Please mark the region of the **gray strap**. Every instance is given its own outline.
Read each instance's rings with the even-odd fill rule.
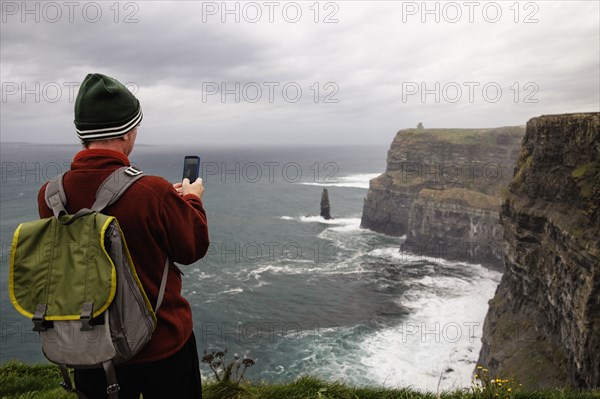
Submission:
[[[83,331],[88,331],[92,329],[92,325],[91,322],[93,315],[93,302],[84,302],[82,306],[82,311],[80,315],[81,325],[80,330]]]
[[[131,166],[129,167],[122,167],[116,170],[103,181],[96,193],[96,199],[91,209],[85,208],[81,209],[66,222],[62,221],[60,222],[68,224],[82,216],[95,212],[100,212],[106,207],[116,202],[125,191],[136,181],[143,176],[143,172]],[[45,195],[46,204],[52,210],[55,217],[60,220],[60,216],[68,214],[66,210],[67,200],[63,185],[63,177],[66,171],[50,180],[46,186]]]
[[[169,263],[170,263],[168,257],[165,262],[164,271],[163,269],[163,274],[159,291],[155,308],[155,313],[158,313],[158,311],[161,305],[163,300],[166,287],[167,279],[168,279]]]
[[[71,223],[78,218],[92,213],[94,211],[88,208],[82,208],[73,215],[70,219],[68,223],[70,224]]]
[[[69,216],[63,214],[59,215],[64,217],[57,217],[57,219],[59,223],[64,225],[68,225],[72,223],[79,218],[86,215],[93,213],[92,209],[86,208],[82,208],[73,215]]]
[[[60,215],[67,214],[66,208],[67,200],[64,190],[63,185],[63,177],[66,172],[63,173],[55,177],[49,181],[46,187],[45,194],[45,200],[48,207],[53,210],[54,216],[58,219]]]
[[[78,398],[81,399],[87,399],[87,397],[80,391],[73,387],[73,385],[68,371],[65,365],[61,364],[58,365],[58,366],[61,372],[63,378],[63,382],[60,384],[66,391],[77,394]]]
[[[92,205],[91,210],[96,212],[100,212],[106,207],[111,205],[118,200],[123,193],[136,181],[143,176],[143,172],[133,167],[123,167],[114,171],[111,175],[107,177],[97,190],[95,203]]]
[[[47,308],[46,304],[41,303],[36,305],[36,308],[34,316],[32,317],[33,325],[34,323],[33,331],[37,331],[40,332],[45,330],[46,329],[43,324],[44,322]]]
[[[112,360],[102,363],[103,368],[105,372],[107,384],[107,389],[106,391],[109,399],[118,399],[118,393],[120,389],[117,379],[116,374]]]

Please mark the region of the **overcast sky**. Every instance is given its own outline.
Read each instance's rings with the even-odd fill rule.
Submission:
[[[1,141],[77,143],[73,121],[73,105],[78,85],[89,72],[105,73],[127,84],[140,100],[145,114],[137,141],[144,144],[270,145],[389,144],[396,131],[423,122],[426,127],[489,127],[525,124],[529,118],[543,114],[600,110],[600,10],[598,1],[478,2],[426,2],[378,1],[290,2],[282,1],[250,2],[40,2],[2,1],[1,50]]]

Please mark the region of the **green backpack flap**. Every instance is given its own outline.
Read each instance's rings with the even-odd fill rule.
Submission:
[[[111,216],[95,213],[85,217],[61,216],[61,221],[54,217],[23,223],[17,229],[14,235],[12,248],[9,280],[11,301],[17,310],[26,317],[33,319],[35,331],[41,331],[43,321],[54,321],[77,320],[97,317],[107,309],[115,296],[117,283],[115,267],[106,250],[104,236],[106,229],[117,220]]]
[[[9,275],[9,295],[14,306],[19,312],[33,321],[35,331],[39,331],[44,355],[51,361],[59,365],[64,378],[63,387],[82,396],[72,385],[67,368],[104,368],[107,379],[107,393],[110,399],[117,398],[119,389],[113,365],[128,361],[150,340],[157,323],[156,313],[161,305],[165,291],[170,261],[166,260],[156,305],[152,307],[138,277],[124,237],[115,217],[99,213],[106,207],[113,204],[136,181],[144,175],[133,167],[123,167],[112,173],[101,185],[96,193],[96,200],[90,209],[85,208],[69,216],[65,208],[67,201],[62,184],[63,174],[50,181],[46,189],[46,203],[53,209],[54,217],[23,223],[17,228],[12,244]]]

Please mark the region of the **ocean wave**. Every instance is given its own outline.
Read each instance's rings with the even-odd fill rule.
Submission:
[[[301,182],[296,184],[327,187],[336,187],[357,188],[368,189],[370,180],[380,175],[382,173],[370,173],[366,174],[357,174],[343,177],[335,178],[330,179],[330,181],[317,182]]]
[[[274,280],[273,275],[282,274],[302,275],[309,279],[318,279],[325,275],[364,274],[364,279],[373,283],[381,290],[396,286],[393,279],[387,275],[373,274],[373,265],[406,269],[400,274],[407,291],[398,291],[395,301],[409,312],[396,321],[372,331],[364,324],[323,331],[316,337],[314,332],[301,332],[286,340],[276,343],[289,351],[289,345],[307,346],[298,353],[298,361],[293,363],[286,369],[285,374],[310,370],[326,377],[336,378],[340,373],[356,383],[385,385],[391,387],[412,387],[423,390],[435,389],[441,376],[440,389],[447,390],[469,387],[472,374],[480,350],[483,322],[487,309],[487,302],[493,295],[502,274],[477,264],[453,261],[401,251],[401,243],[407,237],[381,238],[373,237],[380,234],[360,228],[360,217],[348,217],[326,220],[319,216],[295,216],[285,215],[280,220],[297,223],[316,223],[324,227],[317,237],[332,242],[338,249],[329,263],[319,263],[312,260],[295,260],[291,263],[276,262],[238,271],[240,279],[259,282]],[[369,274],[376,279],[371,281]]]
[[[374,384],[374,380],[366,379],[365,367],[360,362],[361,351],[356,338],[359,334],[360,327],[336,326],[331,328],[320,326],[316,329],[310,330],[303,334],[300,342],[290,342],[295,346],[305,347],[298,354],[298,358],[289,367],[290,376],[306,373],[321,375],[324,379],[335,380],[343,379],[368,385]],[[277,350],[284,351],[289,350],[289,342],[280,341],[281,346]]]
[[[327,220],[321,216],[315,215],[309,215],[305,216],[294,217],[290,216],[284,216],[278,217],[282,220],[292,220],[307,223],[317,223],[331,225],[347,225],[349,224],[360,225],[360,218],[335,218]]]
[[[368,366],[367,371],[370,377],[379,383],[389,386],[412,386],[418,389],[430,389],[436,387],[441,376],[441,388],[447,390],[468,387],[471,381],[471,375],[480,350],[483,323],[487,309],[487,302],[493,295],[502,274],[477,265],[446,261],[438,263],[437,274],[422,275],[409,282],[410,288],[395,301],[410,310],[409,316],[398,325],[380,330],[370,335],[360,345],[365,354],[362,359],[362,363]],[[376,249],[378,255],[387,254],[394,258],[397,248]]]
[[[488,278],[495,279],[501,277],[501,273],[485,267],[480,264],[445,259],[440,257],[434,257],[416,254],[403,250],[401,246],[378,248],[370,251],[368,254],[372,256],[391,259],[405,263],[418,262],[426,262],[433,263],[447,267],[454,268],[465,268],[463,267],[473,268],[479,270],[480,274]],[[406,235],[401,238],[405,239]]]
[[[438,277],[430,277],[419,280],[427,288],[444,286],[446,293],[415,286],[398,301],[411,310],[410,316],[399,325],[376,332],[362,342],[361,346],[365,354],[361,362],[371,367],[367,369],[372,378],[385,385],[413,386],[419,389],[429,389],[436,386],[442,374],[441,388],[445,390],[468,387],[481,345],[481,336],[484,318],[487,310],[487,300],[493,296],[496,285],[494,281],[476,277],[472,283],[458,278]]]
[[[353,232],[364,231],[360,228],[361,218],[356,217],[336,218],[327,220],[320,216],[311,215],[309,216],[302,216],[298,217],[286,216],[281,216],[280,219],[285,220],[295,221],[305,223],[316,223],[331,226],[327,230],[338,232]]]
[[[445,265],[465,265],[468,263],[460,262],[449,261],[445,259],[437,257],[432,257],[421,255],[411,253],[403,250],[399,245],[395,247],[378,248],[369,252],[369,255],[378,257],[382,257],[395,260],[402,262],[427,262]],[[403,236],[404,239],[407,236]]]
[[[305,275],[310,276],[352,274],[363,273],[364,269],[354,261],[361,256],[356,255],[339,261],[335,261],[330,263],[318,262],[309,259],[299,260],[294,260],[293,264],[282,265],[274,264],[266,264],[255,268],[249,269],[245,268],[241,269],[236,272],[237,277],[245,281],[252,279],[258,282],[259,286],[267,284],[263,279],[263,274],[270,273],[276,275]]]
[[[231,288],[233,289],[226,290],[221,292],[221,294],[238,294],[244,291],[244,289],[242,288]]]
[[[341,218],[337,219],[333,219],[329,220],[324,224],[332,225],[326,230],[337,232],[357,232],[361,231],[360,225],[361,221],[361,218]],[[307,222],[311,222],[308,219]]]

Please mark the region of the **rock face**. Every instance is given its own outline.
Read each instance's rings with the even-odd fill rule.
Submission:
[[[324,188],[322,194],[320,205],[321,209],[320,212],[320,216],[322,217],[326,220],[328,220],[332,219],[330,212],[330,205],[328,195],[328,190]]]
[[[499,200],[495,197],[463,189],[455,189],[437,190],[423,189],[413,201],[410,208],[409,217],[409,231],[407,239],[403,245],[403,249],[414,253],[454,260],[483,264],[490,266],[502,267],[502,250],[501,243],[503,230],[500,225],[498,212]],[[416,243],[416,248],[410,248]]]
[[[452,259],[481,263],[502,267],[502,249],[499,243],[502,236],[502,230],[499,223],[500,195],[512,177],[521,139],[525,131],[524,127],[506,127],[493,129],[406,129],[398,132],[388,152],[386,172],[370,181],[370,188],[364,203],[361,227],[396,236],[407,235],[404,246],[411,252]]]
[[[600,113],[543,116],[529,120],[514,177],[501,208],[501,222],[504,229],[506,271],[490,304],[484,327],[479,363],[488,368],[493,375],[516,378],[527,388],[567,386],[589,388],[600,387]]]

